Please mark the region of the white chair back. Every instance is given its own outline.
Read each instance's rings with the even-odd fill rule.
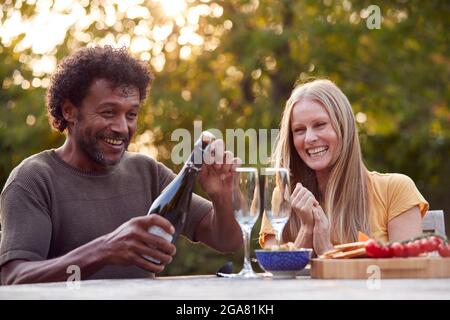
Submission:
[[[445,230],[444,210],[429,210],[425,215],[422,222],[422,228],[424,233],[427,233],[432,232],[444,236],[446,235]]]

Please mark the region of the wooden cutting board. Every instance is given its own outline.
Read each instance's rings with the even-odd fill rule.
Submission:
[[[373,272],[379,272],[380,278],[383,279],[408,278],[450,278],[450,258],[432,257],[416,257],[414,258],[400,258],[378,259],[363,258],[357,259],[312,259],[311,264],[311,277],[318,279],[367,279],[375,273]]]

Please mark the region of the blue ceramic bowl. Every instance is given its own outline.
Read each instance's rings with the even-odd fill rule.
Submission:
[[[266,250],[260,249],[262,250],[255,250],[256,255],[258,262],[262,269],[272,274],[274,278],[294,278],[299,271],[303,270],[310,260],[312,252],[312,249],[301,249],[289,251],[276,251]]]

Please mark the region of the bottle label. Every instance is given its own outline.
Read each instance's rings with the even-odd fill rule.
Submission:
[[[149,234],[150,233],[153,234],[162,238],[169,242],[171,242],[173,238],[173,236],[168,233],[161,228],[161,227],[154,225],[148,229]],[[160,261],[152,257],[144,255],[143,257],[148,260],[157,264],[161,263],[160,262]]]

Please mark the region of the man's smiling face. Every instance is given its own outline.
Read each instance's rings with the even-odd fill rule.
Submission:
[[[76,143],[77,152],[83,153],[82,157],[84,161],[83,167],[90,167],[93,169],[115,165],[119,163],[132,137],[136,131],[140,97],[138,88],[127,86],[112,87],[111,83],[104,79],[97,79],[92,82],[88,94],[82,102],[77,111],[76,121],[71,129],[69,134],[73,137]]]

